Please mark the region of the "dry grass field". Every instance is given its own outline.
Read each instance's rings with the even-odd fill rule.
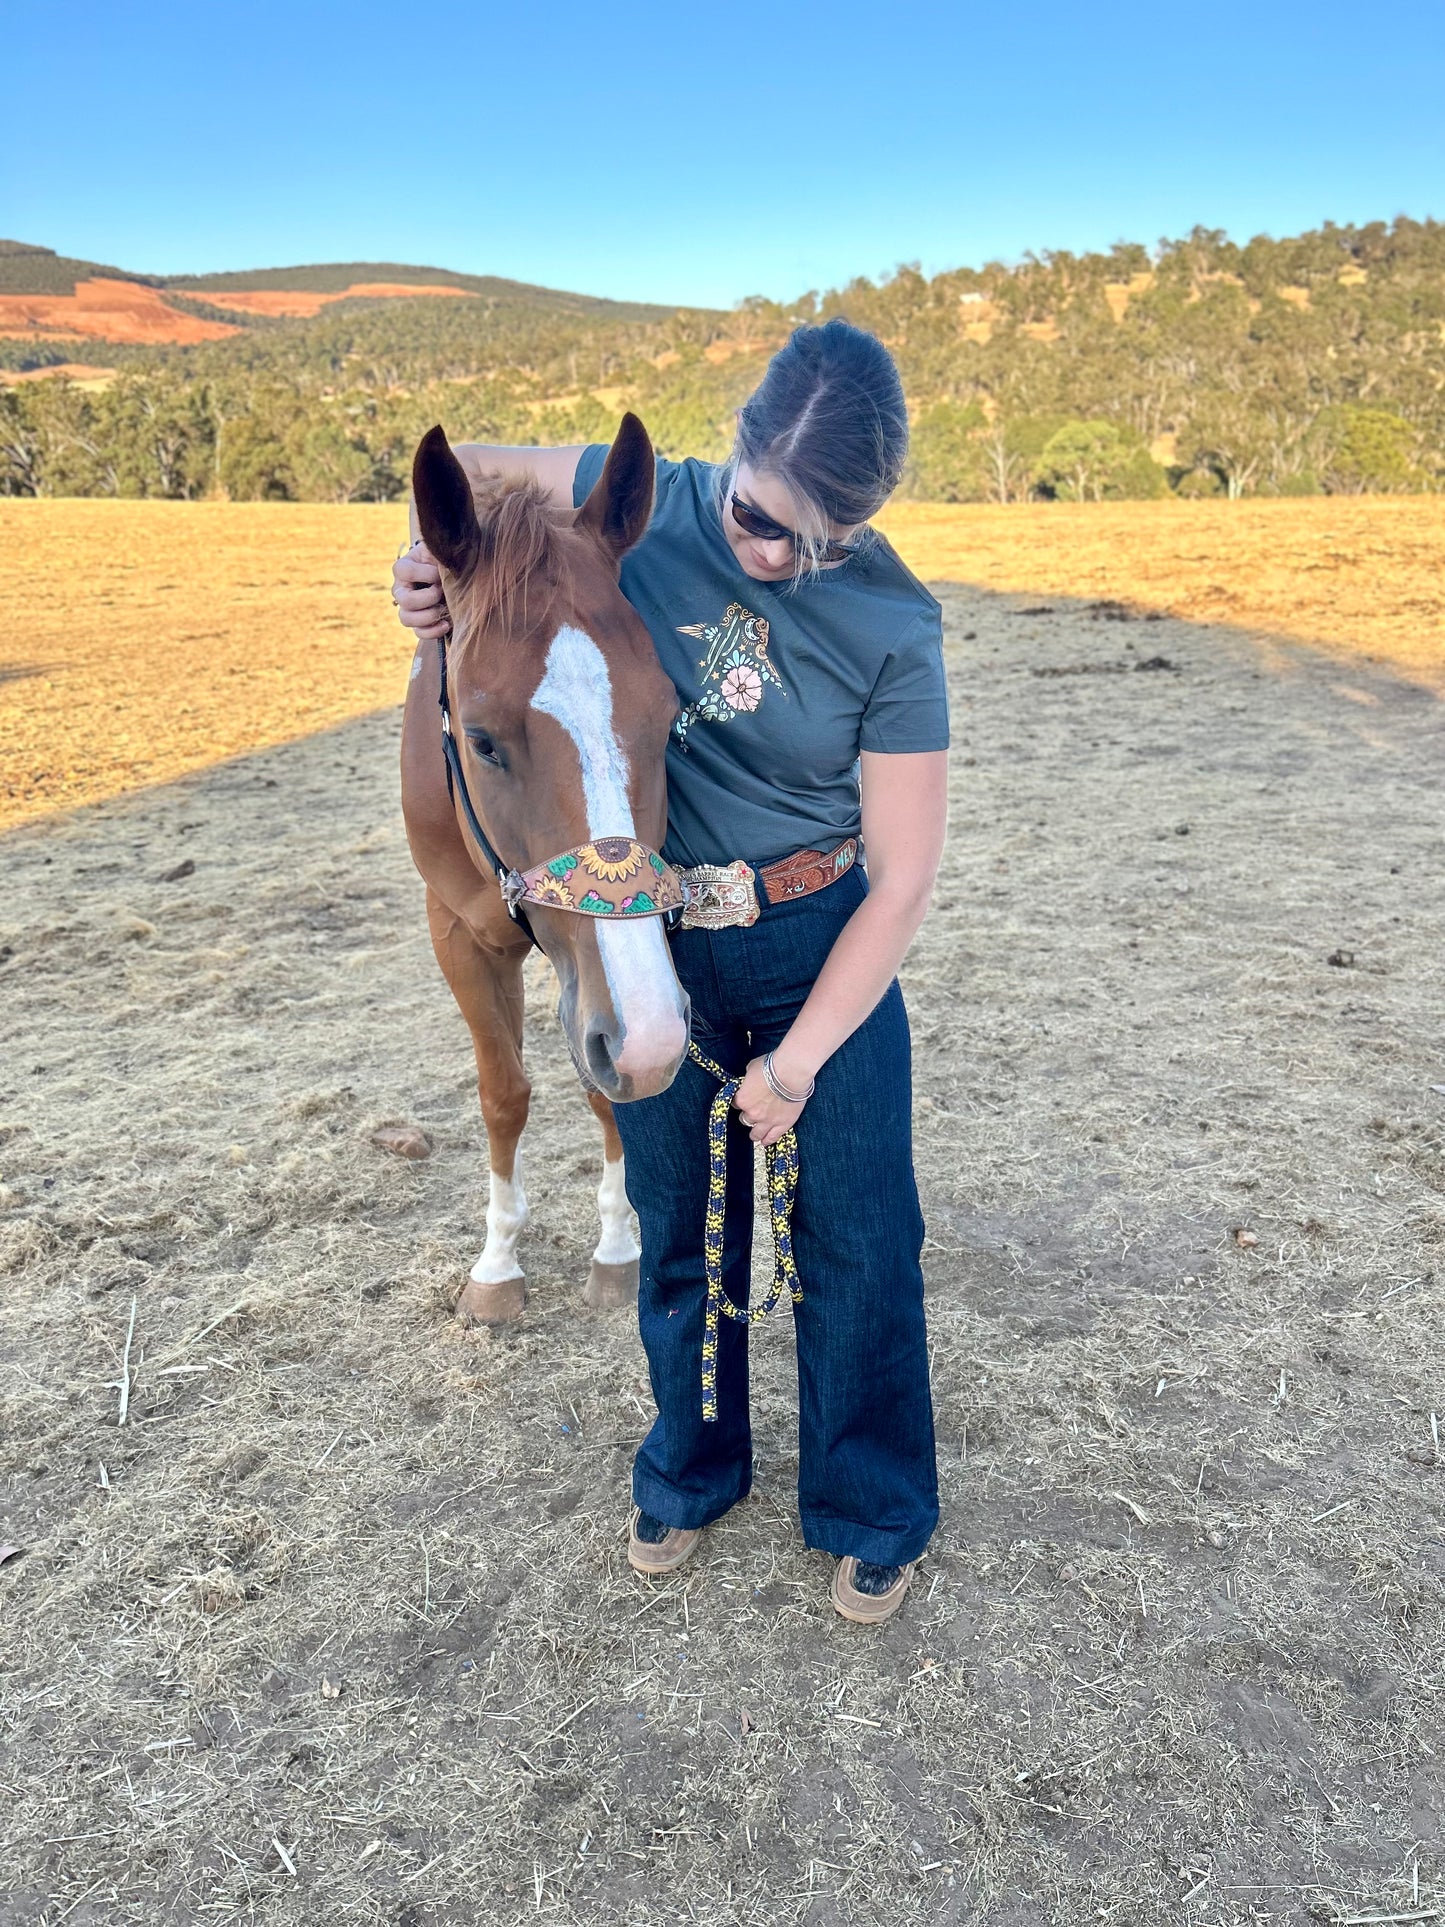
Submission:
[[[1028,509],[905,504],[884,514],[881,525],[923,579],[966,582],[1005,593],[1029,592],[1092,601],[1111,599],[1199,622],[1228,624],[1266,643],[1271,636],[1307,642],[1343,660],[1385,662],[1436,690],[1445,689],[1445,505],[1439,497],[1034,505]]]
[[[399,701],[410,656],[387,603],[389,561],[407,536],[401,507],[0,499],[0,541],[26,564],[6,591],[0,635],[0,829],[204,768],[225,757],[294,740]],[[901,504],[880,524],[925,580],[967,583],[1025,600],[1056,596],[1087,604],[1105,600],[1249,632],[1272,663],[1271,638],[1309,642],[1344,663],[1381,662],[1432,688],[1445,689],[1445,500],[1435,498],[1063,505],[1008,509]]]
[[[0,606],[0,828],[210,766],[223,758],[297,739],[401,700],[409,661],[388,597],[390,561],[407,538],[405,507],[0,499],[0,540],[21,562]]]
[[[532,965],[529,1307],[515,1328],[466,1332],[448,1313],[480,1238],[482,1138],[464,1029],[431,959],[394,793],[401,648],[380,585],[401,528],[397,511],[0,503],[0,529],[33,565],[6,587],[0,1002],[0,1924],[586,1922],[587,1927],[1316,1923],[1433,1921],[1445,1914],[1445,1201],[1438,575],[1445,533],[1438,503],[1148,505],[1124,511],[899,511],[893,534],[944,595],[956,731],[952,833],[933,913],[907,961],[944,1517],[906,1609],[878,1633],[842,1625],[795,1523],[794,1356],[785,1314],[756,1336],[757,1486],[676,1580],[651,1587],[628,1572],[620,1533],[649,1394],[632,1318],[582,1306],[599,1148],[551,1014],[545,968]],[[405,1119],[431,1133],[434,1156],[407,1164],[372,1147],[376,1126]]]

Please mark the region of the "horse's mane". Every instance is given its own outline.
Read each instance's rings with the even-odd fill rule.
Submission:
[[[508,630],[528,627],[529,601],[539,611],[545,608],[568,571],[560,538],[566,525],[559,523],[550,495],[536,481],[486,477],[474,486],[473,496],[483,536],[479,558],[462,591],[468,636],[480,634],[491,623]]]

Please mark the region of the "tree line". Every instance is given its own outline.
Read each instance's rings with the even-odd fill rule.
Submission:
[[[1435,490],[1445,481],[1445,224],[1400,220],[1238,244],[1213,229],[1149,248],[1121,243],[1106,254],[1052,253],[926,277],[915,267],[784,304],[754,297],[731,312],[594,309],[564,300],[422,299],[337,302],[310,320],[273,320],[228,340],[184,348],[104,348],[115,379],[96,389],[55,377],[0,388],[0,493],[336,501],[389,500],[405,492],[415,441],[436,420],[456,439],[552,443],[607,439],[625,405],[639,410],[663,453],[718,458],[729,446],[732,415],[793,325],[839,313],[877,333],[897,356],[914,420],[906,493],[923,500],[970,501]],[[40,365],[78,352],[72,345],[0,342],[0,366]]]

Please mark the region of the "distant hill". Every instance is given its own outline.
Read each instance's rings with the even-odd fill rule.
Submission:
[[[176,291],[198,294],[223,307],[225,295],[288,291],[335,296],[347,295],[357,288],[386,286],[410,291],[431,288],[455,290],[497,301],[542,302],[575,312],[617,319],[657,319],[674,311],[669,307],[651,304],[619,302],[486,275],[472,275],[425,265],[368,262],[323,264],[164,277],[157,284]]]
[[[218,341],[243,331],[241,322],[201,303],[169,302],[158,278],[85,260],[59,256],[53,250],[12,240],[0,240],[0,338],[51,344],[98,341],[142,347],[157,347]]]
[[[97,263],[61,256],[51,249],[14,240],[0,239],[0,295],[68,296],[73,294],[78,282],[95,278],[122,280],[150,286],[161,286],[159,278]]]
[[[673,312],[664,306],[613,301],[491,276],[468,275],[430,266],[389,263],[320,264],[207,274],[160,276],[59,255],[53,249],[13,240],[0,240],[0,336],[52,339],[74,336],[140,345],[183,345],[222,338],[258,318],[308,318],[340,300],[382,301],[442,296],[479,298],[491,308],[505,307],[607,323],[654,322]]]
[[[894,353],[911,410],[911,458],[903,487],[916,498],[951,501],[1445,491],[1445,223],[1403,217],[1241,242],[1205,227],[1150,247],[1121,241],[1106,253],[1048,252],[925,275],[915,266],[785,303],[754,297],[728,313],[622,303],[415,264],[348,262],[204,275],[141,275],[14,242],[0,243],[0,493],[226,495],[233,499],[386,500],[405,493],[416,439],[438,420],[461,439],[558,445],[607,439],[624,407],[640,412],[661,453],[719,458],[731,444],[738,409],[793,326],[838,315],[873,332]]]

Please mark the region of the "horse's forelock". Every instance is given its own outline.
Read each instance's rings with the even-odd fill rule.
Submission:
[[[474,637],[493,625],[508,631],[528,627],[550,602],[568,574],[560,524],[547,492],[531,479],[512,482],[492,479],[473,491],[483,541],[477,566],[461,590],[467,636]]]

